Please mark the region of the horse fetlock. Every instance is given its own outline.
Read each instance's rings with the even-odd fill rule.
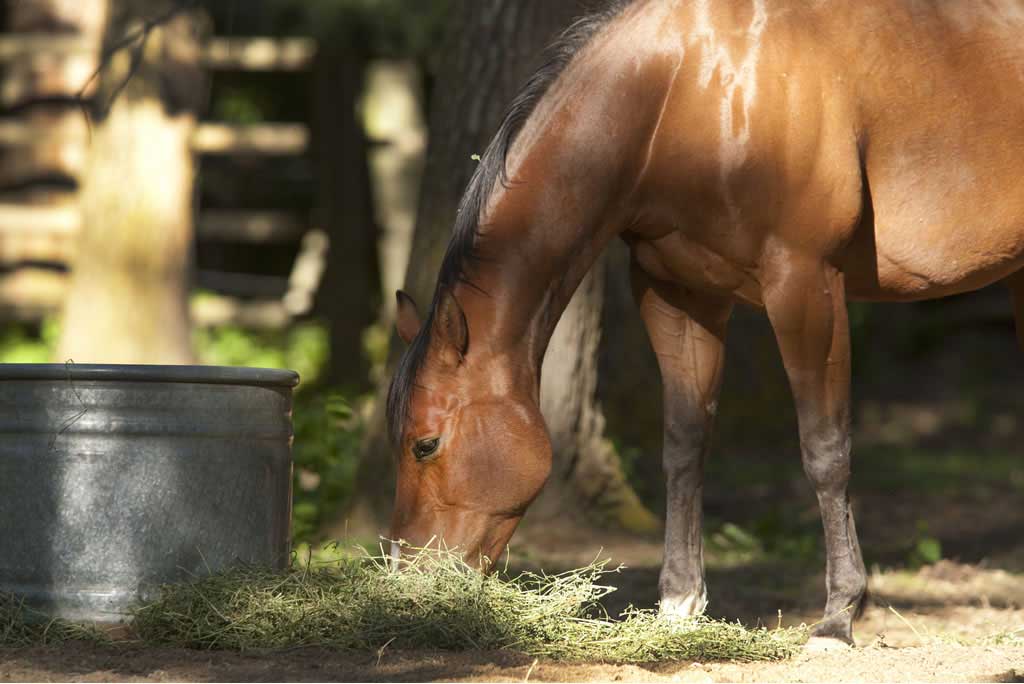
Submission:
[[[703,614],[708,604],[706,588],[702,585],[697,591],[685,594],[663,595],[659,605],[659,615],[670,618],[692,618]]]
[[[829,592],[827,614],[843,612],[850,612],[854,617],[861,612],[863,602],[867,593],[867,581],[866,574],[861,566],[860,571],[852,569],[839,576],[831,578],[829,585]]]

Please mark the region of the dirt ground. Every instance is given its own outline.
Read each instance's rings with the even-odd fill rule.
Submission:
[[[555,663],[506,653],[461,654],[430,652],[385,653],[378,663],[377,655],[347,655],[307,649],[274,655],[211,653],[167,649],[91,648],[30,649],[4,653],[0,658],[0,678],[6,681],[74,681],[93,682],[242,681],[265,682],[288,681],[631,681],[704,682],[727,681],[796,682],[952,681],[965,682],[1024,682],[1024,648],[993,648],[932,645],[906,648],[869,647],[846,653],[802,657],[785,663],[743,665],[678,663],[647,666]]]
[[[742,681],[791,682],[945,681],[1024,682],[1024,630],[1006,645],[996,645],[991,638],[1024,629],[1024,577],[1006,571],[947,561],[916,571],[874,572],[871,578],[872,604],[856,625],[858,647],[834,653],[806,654],[781,663],[660,663],[629,665],[563,663],[504,652],[383,651],[379,653],[344,653],[307,648],[281,652],[230,653],[147,647],[131,643],[101,646],[81,643],[58,646],[0,650],[0,681],[115,681],[119,682],[216,681],[643,681],[698,682]],[[782,609],[782,625],[815,621],[822,592],[821,572],[746,574],[751,581],[743,590],[729,595],[725,590],[734,579],[732,571],[710,568],[711,614],[742,619],[749,624],[776,624]],[[623,596],[608,605],[612,611],[629,601],[645,605],[654,594],[660,547],[654,540],[605,539],[604,553],[617,560],[631,556],[635,565],[609,578]],[[591,549],[562,540],[559,559],[544,559],[545,566],[579,563]]]

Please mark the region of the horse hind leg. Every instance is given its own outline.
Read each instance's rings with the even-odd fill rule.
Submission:
[[[1006,281],[1010,289],[1013,301],[1016,324],[1017,337],[1021,350],[1024,351],[1024,269],[1015,274],[1010,276]]]
[[[666,477],[667,496],[664,559],[659,581],[660,613],[675,617],[686,617],[702,614],[707,604],[702,545],[702,497],[704,464],[709,450],[711,429],[722,375],[725,329],[733,306],[730,299],[695,294],[675,285],[652,281],[634,264],[633,271],[634,293],[661,370],[664,398],[663,465]]]

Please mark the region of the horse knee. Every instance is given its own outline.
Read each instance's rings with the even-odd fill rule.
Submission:
[[[817,492],[846,488],[850,476],[850,463],[851,441],[849,429],[833,426],[818,426],[801,434],[801,448],[805,473]]]
[[[686,420],[667,422],[665,427],[664,438],[663,469],[670,481],[682,478],[700,477],[703,469],[704,457],[709,431],[705,421]]]

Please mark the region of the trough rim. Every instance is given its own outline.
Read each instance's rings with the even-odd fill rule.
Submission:
[[[150,382],[162,383],[211,384],[293,387],[299,384],[299,374],[293,370],[226,366],[134,364],[62,364],[58,363],[32,364],[0,364],[0,381],[18,380],[67,381]]]

